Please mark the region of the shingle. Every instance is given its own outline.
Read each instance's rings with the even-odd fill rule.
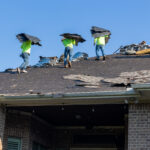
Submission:
[[[76,85],[80,85],[80,81],[64,79],[63,77],[65,76],[74,75],[81,75],[97,77],[108,79],[106,78],[117,78],[121,73],[126,72],[134,72],[144,70],[150,70],[149,68],[150,60],[150,55],[142,56],[126,56],[116,55],[107,56],[107,57],[105,62],[99,61],[95,61],[93,57],[87,60],[83,60],[76,62],[72,62],[73,65],[71,69],[66,68],[68,69],[63,68],[63,63],[59,65],[53,67],[49,66],[48,68],[29,68],[27,74],[23,74],[17,75],[19,74],[4,73],[0,73],[0,94],[12,94],[16,93],[20,95],[23,94],[28,94],[35,93],[39,93],[43,94],[50,93],[65,93],[82,92],[105,91],[110,91],[125,90],[125,87],[112,87],[107,83],[101,83],[99,87],[95,88],[82,86],[78,86]]]

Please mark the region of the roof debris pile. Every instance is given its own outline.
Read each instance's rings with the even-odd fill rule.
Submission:
[[[57,65],[58,61],[58,60],[57,56],[53,57],[44,57],[40,56],[40,58],[39,62],[35,65],[32,67],[44,67],[53,66]]]
[[[32,66],[28,66],[27,68],[30,68],[35,67],[33,68],[44,67],[55,66],[61,63],[62,62],[64,62],[64,55],[60,55],[62,56],[59,58],[57,56],[51,57],[47,57],[39,56],[40,59],[39,62]],[[88,54],[83,52],[77,52],[73,55],[72,60],[73,61],[87,60],[88,58]],[[16,69],[9,68],[5,70],[5,72],[16,73],[17,69]]]
[[[17,69],[9,68],[7,69],[3,72],[12,73],[16,73],[17,71]]]
[[[72,61],[75,61],[84,60],[82,59],[87,60],[88,58],[88,54],[83,52],[78,52],[74,54],[72,58]]]
[[[73,55],[72,60],[73,61],[87,60],[88,58],[88,54],[84,52],[77,52]],[[64,60],[64,55],[63,53],[60,57],[59,62],[63,62]],[[69,59],[69,57],[66,58]]]
[[[150,45],[147,45],[145,41],[142,41],[142,42],[138,44],[134,44],[123,46],[122,46],[117,50],[120,50],[120,53],[124,55],[135,55],[146,54],[150,54]]]

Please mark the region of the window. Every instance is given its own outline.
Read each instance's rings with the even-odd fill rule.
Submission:
[[[21,150],[21,139],[20,138],[16,138],[10,137],[12,138],[8,138],[7,149],[8,150]]]

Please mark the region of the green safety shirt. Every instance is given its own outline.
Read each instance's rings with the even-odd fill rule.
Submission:
[[[77,44],[76,43],[76,41],[72,39],[64,39],[62,42],[65,47],[68,47],[73,48],[73,45]]]
[[[108,35],[104,36],[98,37],[94,39],[94,44],[99,45],[105,45],[105,38],[109,36]]]
[[[24,42],[23,42],[22,46],[21,44],[22,53],[26,53],[30,54],[31,48],[31,44],[33,43],[29,40]]]

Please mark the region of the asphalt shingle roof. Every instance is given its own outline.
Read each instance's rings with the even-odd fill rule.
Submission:
[[[71,75],[71,74],[76,75],[81,74],[79,75],[84,75],[97,77],[110,78],[114,78],[118,77],[120,73],[125,72],[129,72],[145,70],[150,70],[150,57],[149,55],[143,56],[126,56],[116,55],[107,56],[107,57],[105,62],[99,61],[95,61],[93,57],[87,60],[82,60],[77,62],[73,62],[73,64],[71,69],[67,68],[67,69],[63,68],[63,64],[60,64],[56,66],[50,66],[47,68],[29,68],[27,74],[23,74],[1,72],[0,75],[0,94],[7,94],[11,95],[18,94],[16,95],[33,94],[62,93],[86,92],[103,91],[113,91],[124,90],[127,88],[125,87],[111,86],[107,83],[103,82],[101,82],[99,87],[97,88],[92,88],[81,86],[77,86],[77,84],[81,81],[75,80],[64,79],[64,76]]]

